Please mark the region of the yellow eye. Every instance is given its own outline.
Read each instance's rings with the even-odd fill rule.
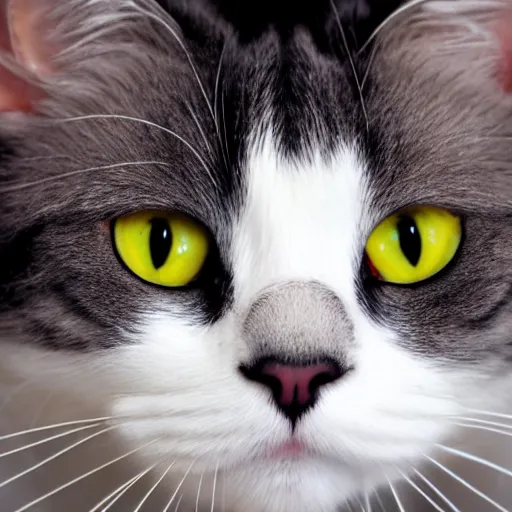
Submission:
[[[411,284],[421,282],[433,276],[445,268],[455,256],[461,242],[462,232],[461,219],[446,210],[430,206],[416,206],[401,211],[388,217],[375,228],[368,240],[366,250],[372,272],[383,281],[396,284]]]
[[[184,215],[173,212],[140,212],[122,217],[114,221],[112,229],[115,247],[120,258],[130,271],[142,279],[150,283],[166,287],[179,287],[186,286],[198,275],[204,264],[208,253],[209,239],[206,231],[199,223]]]

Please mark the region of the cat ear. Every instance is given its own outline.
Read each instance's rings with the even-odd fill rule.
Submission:
[[[432,67],[432,76],[438,75],[461,85],[471,83],[476,88],[495,92],[497,88],[508,94],[512,94],[512,0],[427,0],[423,2],[408,2],[405,8],[399,10],[404,16],[395,15],[396,23],[389,23],[387,29],[383,31],[382,40],[392,42],[394,60],[405,63],[413,61],[427,63]]]
[[[41,99],[43,92],[36,84],[38,80],[51,73],[51,60],[57,49],[48,41],[48,36],[51,32],[45,8],[49,2],[45,0],[0,0],[0,49],[1,53],[0,66],[0,112],[11,111],[30,111],[37,100]]]
[[[453,5],[454,24],[458,24],[465,34],[461,33],[459,37],[460,54],[462,62],[467,61],[468,72],[476,74],[480,72],[487,72],[487,78],[491,77],[501,90],[506,93],[512,93],[512,0],[481,0],[477,2],[469,2],[459,1],[458,5],[452,0]],[[454,56],[457,51],[457,45],[455,44]],[[455,21],[458,14],[460,21]]]
[[[498,77],[502,88],[507,94],[512,94],[512,8],[509,12],[505,13],[503,17],[497,24],[496,31],[500,45],[501,52],[500,61],[501,62]]]
[[[52,53],[49,42],[45,36],[48,32],[48,26],[47,13],[44,8],[45,2],[40,0],[7,0],[7,21],[11,39],[12,48],[15,55],[20,62],[28,69],[37,74],[45,73],[50,71],[49,64]]]

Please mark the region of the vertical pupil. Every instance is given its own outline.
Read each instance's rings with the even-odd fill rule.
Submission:
[[[172,233],[167,219],[155,218],[150,221],[151,225],[150,240],[150,252],[153,264],[155,269],[158,270],[164,265],[168,258],[172,247]]]
[[[420,259],[422,247],[420,234],[414,219],[410,217],[405,216],[399,218],[397,225],[397,230],[398,230],[400,246],[403,253],[411,264],[412,266],[416,267]]]

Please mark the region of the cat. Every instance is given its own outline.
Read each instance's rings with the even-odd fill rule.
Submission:
[[[337,511],[512,510],[511,476],[512,362],[512,6],[511,0],[415,0],[411,1],[343,0],[241,2],[224,0],[1,0],[0,77],[0,500],[2,512],[44,511],[333,512]]]

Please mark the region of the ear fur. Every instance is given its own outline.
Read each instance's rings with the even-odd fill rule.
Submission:
[[[512,93],[512,0],[428,0],[424,1],[410,0],[400,11],[394,22],[388,24],[379,36],[383,42],[392,42],[391,46],[395,49],[393,58],[406,61],[429,62],[433,66],[432,74],[438,70],[447,76],[452,75],[456,80],[480,83],[484,86],[498,88],[503,92]]]
[[[7,23],[13,52],[19,62],[27,69],[38,75],[50,73],[50,64],[52,57],[56,52],[56,48],[52,48],[47,37],[51,29],[46,11],[44,7],[45,1],[41,0],[8,0]]]
[[[43,97],[42,88],[37,85],[38,81],[51,72],[50,65],[53,51],[45,36],[49,28],[43,7],[49,2],[45,0],[0,0],[0,112],[13,111],[31,111],[35,102]]]
[[[142,69],[152,70],[155,53],[164,55],[173,47],[179,46],[179,30],[174,23],[154,0],[0,0],[0,112],[13,111],[30,111],[47,116],[65,112],[83,111],[84,108],[101,107],[100,98],[111,97],[117,101],[125,98],[124,94],[129,75],[139,76]]]
[[[451,18],[452,26],[457,26],[459,46],[454,45],[453,54],[454,58],[458,51],[460,56],[465,61],[469,72],[477,74],[481,71],[485,72],[487,78],[494,82],[503,92],[508,93],[512,92],[512,0],[481,0],[475,3],[470,0],[453,0],[446,2],[445,8],[439,11]],[[427,3],[425,8],[435,10],[440,8],[443,2],[432,1]],[[464,35],[461,30],[466,30]]]

